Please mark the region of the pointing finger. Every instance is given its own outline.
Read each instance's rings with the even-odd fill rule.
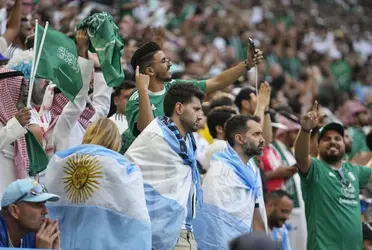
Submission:
[[[315,100],[312,108],[313,113],[314,112],[318,112],[319,108],[318,106],[318,102],[316,101]]]

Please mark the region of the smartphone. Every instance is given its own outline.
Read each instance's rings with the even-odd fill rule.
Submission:
[[[248,38],[248,43],[249,49],[247,51],[247,57],[248,59],[251,55],[253,56],[255,52],[255,46],[254,41],[250,38]]]

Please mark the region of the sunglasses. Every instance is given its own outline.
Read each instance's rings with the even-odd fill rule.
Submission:
[[[35,186],[26,193],[16,200],[15,203],[19,202],[29,195],[36,196],[40,195],[44,193],[47,193],[47,190],[45,186],[40,184],[36,185],[38,186]]]

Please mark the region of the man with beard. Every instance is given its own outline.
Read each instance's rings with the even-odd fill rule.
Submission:
[[[360,211],[359,190],[372,180],[371,175],[371,169],[365,166],[354,165],[348,162],[342,160],[345,154],[344,130],[343,126],[337,123],[329,123],[319,130],[319,143],[318,147],[319,151],[319,159],[309,157],[310,134],[312,129],[317,126],[321,117],[317,102],[315,102],[311,111],[305,114],[301,121],[302,128],[297,138],[295,145],[295,156],[302,181],[302,188],[306,211],[308,233],[307,250],[337,250],[362,249],[363,245],[362,240],[362,232]]]
[[[152,226],[152,247],[156,250],[160,249],[165,250],[181,249],[196,250],[197,246],[194,239],[192,223],[195,216],[195,208],[196,202],[202,202],[202,191],[200,185],[200,177],[197,167],[196,144],[192,133],[197,131],[203,115],[201,102],[205,95],[196,85],[183,83],[172,86],[165,95],[163,108],[165,115],[154,119],[136,139],[126,152],[126,157],[141,168],[144,181],[146,200]],[[142,74],[137,71],[136,82],[142,84],[147,81],[149,76]]]
[[[228,249],[228,243],[234,238],[242,234],[254,231],[265,231],[265,225],[260,213],[259,204],[259,196],[262,194],[259,175],[259,170],[251,164],[249,160],[255,156],[261,155],[265,141],[262,135],[262,130],[260,126],[260,119],[258,116],[242,115],[237,115],[228,119],[225,125],[225,137],[228,143],[223,151],[215,153],[212,157],[210,166],[203,182],[203,194],[204,202],[203,206],[197,214],[195,225],[195,235],[198,243],[199,249]]]
[[[294,206],[293,198],[290,194],[283,190],[274,190],[268,195],[266,209],[268,216],[268,221],[269,227],[271,231],[271,235],[272,239],[280,243],[282,250],[291,250],[289,238],[288,230],[285,223],[289,218],[291,214],[292,210]]]
[[[164,110],[163,106],[164,96],[171,86],[186,81],[180,80],[172,80],[170,69],[172,65],[171,61],[165,55],[158,44],[154,42],[149,42],[140,47],[133,55],[131,62],[133,69],[139,68],[139,71],[149,77],[149,83],[143,84],[136,83],[137,90],[130,96],[127,106],[127,116],[129,128],[132,134],[137,137],[142,130],[155,118],[164,115]],[[198,81],[196,80],[186,80],[199,87],[205,93],[209,93],[226,88],[237,80],[241,76],[257,64],[263,59],[262,52],[257,49],[248,53],[252,56],[245,61],[211,79]]]

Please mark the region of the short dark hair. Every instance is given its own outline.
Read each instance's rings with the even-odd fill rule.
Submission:
[[[213,138],[216,138],[217,136],[216,126],[220,126],[224,127],[224,126],[226,122],[231,116],[236,115],[237,115],[237,111],[232,107],[228,106],[219,106],[221,107],[216,107],[214,108],[208,113],[207,118],[207,122],[208,128],[210,133]]]
[[[210,102],[210,108],[211,110],[217,107],[226,106],[232,106],[234,105],[233,101],[229,96],[223,95],[215,99]]]
[[[143,45],[135,51],[131,59],[131,64],[134,70],[135,70],[137,66],[139,66],[141,72],[143,71],[145,67],[150,66],[148,65],[152,63],[153,57],[157,52],[161,50],[160,46],[157,43],[153,42],[148,42]]]
[[[250,94],[252,93],[256,95],[257,95],[257,91],[252,87],[248,87],[241,89],[239,93],[236,97],[235,102],[235,104],[238,108],[240,112],[242,108],[242,101],[245,100],[251,100],[251,98]]]
[[[234,138],[236,134],[240,133],[244,133],[248,131],[248,129],[247,122],[251,120],[260,123],[261,120],[260,117],[252,115],[236,115],[226,120],[224,131],[225,129],[225,137],[228,142],[231,146],[234,146],[235,142]]]
[[[172,86],[167,92],[164,99],[164,112],[166,116],[171,117],[173,113],[176,103],[180,102],[180,103],[184,104],[189,103],[191,102],[193,97],[197,98],[201,101],[204,99],[205,95],[203,91],[192,83],[180,83]]]
[[[288,193],[288,192],[284,190],[278,189],[273,191],[268,194],[268,201],[275,201],[279,200],[284,197],[288,197],[291,200],[293,200],[293,196]]]
[[[121,95],[121,91],[123,90],[132,89],[136,88],[135,82],[129,80],[125,80],[119,87],[115,88],[114,92],[113,93],[112,98],[117,97]]]

